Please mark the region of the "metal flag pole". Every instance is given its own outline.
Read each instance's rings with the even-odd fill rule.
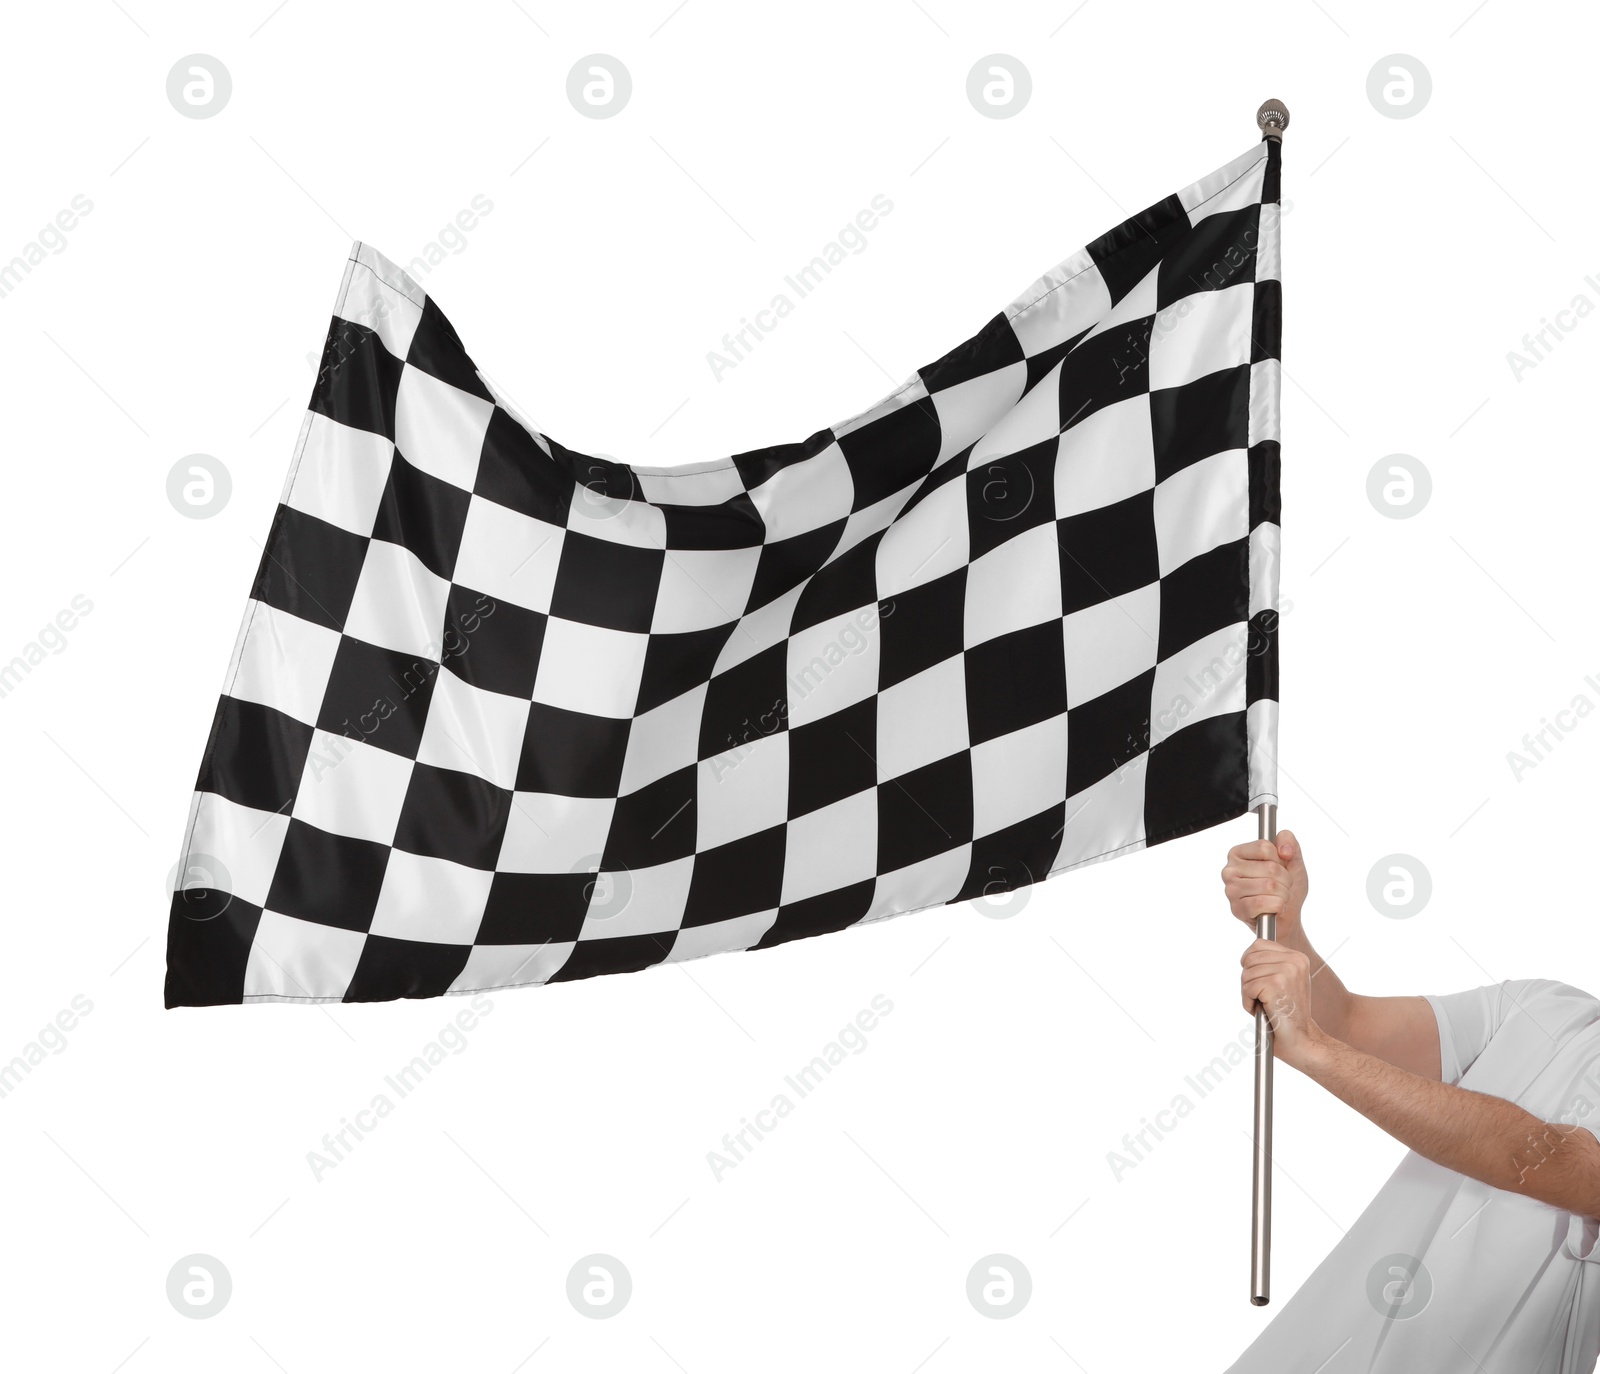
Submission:
[[[1272,1185],[1271,1166],[1273,1119],[1273,1028],[1267,1011],[1258,1003],[1255,1012],[1255,1070],[1252,1217],[1251,1303],[1264,1307],[1270,1300],[1271,1205]],[[1276,841],[1277,832],[1276,805],[1265,804],[1257,808],[1260,839]],[[1276,939],[1276,916],[1268,914],[1257,917],[1255,931],[1257,939]]]
[[[1255,1012],[1256,1033],[1253,1141],[1251,1303],[1262,1307],[1270,1302],[1274,1031],[1267,1011],[1258,1003]],[[1257,122],[1263,138],[1280,144],[1290,116],[1283,102],[1269,99],[1258,109]],[[1264,803],[1257,808],[1260,840],[1277,840],[1277,805]],[[1276,916],[1269,914],[1256,918],[1255,933],[1258,939],[1276,940]]]

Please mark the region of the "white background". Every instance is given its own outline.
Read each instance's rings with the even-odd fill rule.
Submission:
[[[0,1360],[50,1370],[815,1370],[1221,1370],[1273,1314],[1248,1306],[1249,1066],[1201,1101],[1185,1082],[1244,1030],[1236,963],[1247,934],[1227,916],[1216,872],[1251,820],[1047,883],[1009,920],[956,906],[769,952],[505,994],[448,1061],[319,1182],[306,1157],[466,1004],[161,1009],[166,892],[209,722],[353,237],[406,264],[480,194],[494,207],[424,282],[480,364],[538,425],[572,447],[642,463],[697,460],[800,437],[858,411],[981,325],[1038,274],[1123,218],[1251,147],[1258,102],[1285,98],[1283,816],[1310,852],[1310,930],[1352,987],[1369,992],[1447,991],[1522,975],[1600,985],[1588,868],[1600,719],[1588,718],[1518,782],[1505,756],[1600,673],[1593,612],[1595,315],[1517,380],[1506,355],[1581,292],[1598,304],[1591,13],[1488,4],[913,3],[687,4],[176,5],[130,0],[9,12],[0,262],[82,194],[94,208],[0,303],[6,491],[0,662],[20,653],[79,594],[94,608],[0,703],[7,877],[0,979],[0,1060],[20,1051],[78,995],[94,1008],[1,1103]],[[1292,1294],[1396,1163],[1398,1146],[1287,1069],[1280,1074],[1276,1294]],[[880,193],[894,204],[868,242],[720,382],[705,356]],[[719,1182],[706,1157],[879,993],[895,1007],[848,1061]],[[1367,472],[1391,453],[1415,455],[1433,475],[1432,501],[1413,519],[1385,519],[1366,497]],[[627,64],[633,99],[614,119],[582,119],[565,96],[568,69],[592,52]],[[234,93],[213,119],[181,118],[164,93],[168,69],[192,52],[226,64]],[[634,1296],[617,1317],[588,1320],[566,1298],[568,1269],[598,1251],[627,1265]],[[988,1320],[965,1297],[968,1269],[995,1251],[1027,1266],[1034,1295],[1017,1317]],[[965,97],[967,71],[992,52],[1026,64],[1034,94],[1015,118],[982,118]],[[185,519],[166,499],[168,470],[196,451],[226,464],[234,493],[212,519]],[[218,1316],[191,1321],[167,1300],[167,1271],[196,1251],[222,1261],[234,1293]],[[1434,94],[1415,118],[1384,118],[1366,96],[1368,70],[1394,52],[1427,66]],[[1368,904],[1368,870],[1399,851],[1432,874],[1432,901],[1400,921]],[[1181,1093],[1195,1110],[1118,1181],[1106,1155]]]

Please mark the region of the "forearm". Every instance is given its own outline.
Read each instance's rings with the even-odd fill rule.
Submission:
[[[1419,1076],[1354,1048],[1323,1030],[1311,1036],[1289,1062],[1405,1145],[1434,1162],[1486,1184],[1586,1216],[1600,1216],[1600,1142],[1583,1128],[1543,1121],[1510,1102]]]
[[[1282,1016],[1288,1006],[1339,1040],[1408,1071],[1437,1079],[1441,1073],[1439,1034],[1433,1009],[1423,997],[1367,997],[1351,993],[1310,943],[1301,920],[1309,885],[1298,843],[1287,831],[1276,842],[1264,840],[1231,849],[1222,877],[1235,918],[1257,929],[1264,916],[1276,917],[1272,941],[1258,939],[1240,960],[1246,965],[1244,1005],[1247,1012],[1267,1004],[1258,994],[1272,979],[1252,985],[1249,964],[1254,959],[1259,968],[1288,961],[1296,984],[1292,998],[1274,998],[1273,1015]]]
[[[1311,945],[1298,921],[1287,926],[1279,942],[1306,955],[1309,961],[1311,1019],[1328,1034],[1354,1048],[1375,1056],[1412,1073],[1438,1080],[1441,1070],[1437,1025],[1432,1008],[1423,997],[1373,997],[1350,992],[1334,970]]]
[[[1347,1043],[1352,1040],[1354,1029],[1352,1018],[1358,998],[1348,991],[1335,971],[1317,952],[1309,940],[1300,921],[1296,919],[1291,922],[1281,922],[1277,941],[1307,955],[1311,962],[1311,1018],[1330,1035]]]

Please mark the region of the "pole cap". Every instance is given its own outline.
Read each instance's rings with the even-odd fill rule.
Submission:
[[[1286,106],[1281,100],[1269,99],[1260,106],[1257,113],[1256,122],[1265,139],[1281,142],[1283,133],[1288,125],[1290,117]]]

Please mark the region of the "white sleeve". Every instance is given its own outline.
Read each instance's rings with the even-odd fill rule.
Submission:
[[[1522,978],[1452,994],[1427,996],[1438,1020],[1442,1082],[1457,1084],[1513,1012],[1532,1013],[1532,1009],[1553,1006],[1564,998],[1576,997],[1590,1003],[1593,999],[1553,980]]]
[[[1426,996],[1437,1017],[1440,1048],[1441,1080],[1449,1084],[1456,1084],[1486,1046],[1500,1023],[1501,1009],[1505,1004],[1502,983],[1451,994]]]

